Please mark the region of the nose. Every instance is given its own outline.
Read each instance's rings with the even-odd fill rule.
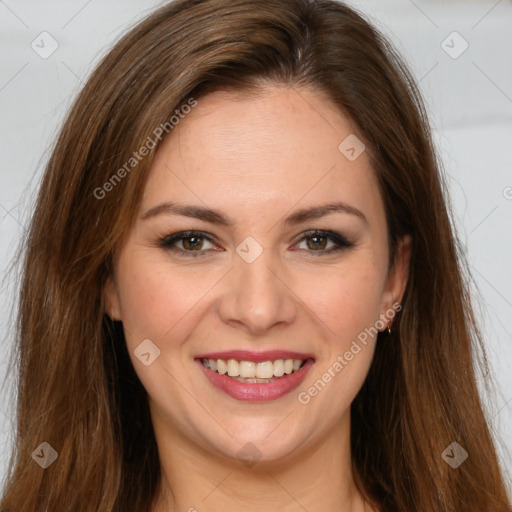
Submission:
[[[234,327],[240,327],[255,335],[262,335],[275,326],[283,327],[290,324],[295,320],[297,299],[275,261],[271,261],[271,251],[265,251],[253,262],[249,263],[237,256],[234,261],[234,267],[227,277],[225,292],[220,302],[219,314],[223,322]]]

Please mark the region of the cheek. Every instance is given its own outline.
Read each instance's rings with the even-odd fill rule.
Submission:
[[[314,279],[301,278],[302,283],[299,297],[307,297],[306,304],[324,324],[330,338],[341,343],[356,336],[367,327],[374,324],[379,317],[379,311],[381,298],[382,278],[380,269],[371,263],[370,259],[366,262],[361,258],[354,258],[354,263],[328,269],[321,273],[317,273]]]
[[[179,334],[186,335],[183,331],[189,323],[194,311],[200,309],[201,302],[214,287],[221,277],[218,272],[208,272],[203,269],[187,267],[179,267],[159,258],[133,250],[120,259],[118,274],[122,318],[128,345],[132,347],[145,338],[154,339],[161,347],[168,339],[181,339]]]
[[[306,406],[309,414],[313,417],[321,416],[327,424],[338,421],[341,415],[346,413],[365,380],[373,357],[376,339],[375,323],[378,319],[381,295],[382,269],[372,264],[370,257],[363,265],[363,258],[358,258],[358,262],[331,270],[313,285],[309,282],[310,300],[307,305],[321,321],[324,335],[317,373],[306,386],[300,389],[297,398],[300,404]],[[308,293],[306,284],[303,289],[303,293]]]

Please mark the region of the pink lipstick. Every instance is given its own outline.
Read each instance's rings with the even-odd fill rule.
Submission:
[[[279,350],[260,352],[255,352],[243,350],[205,353],[197,355],[195,360],[202,372],[212,385],[233,398],[243,401],[261,402],[275,400],[284,396],[300,386],[315,361],[311,354]],[[241,364],[252,369],[252,373],[246,378],[242,378]],[[254,371],[255,365],[264,368],[255,375]],[[262,370],[266,375],[261,375]]]

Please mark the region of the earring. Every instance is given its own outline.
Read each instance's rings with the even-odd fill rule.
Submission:
[[[391,334],[391,330],[392,322],[390,321],[388,321],[387,328],[388,334]]]

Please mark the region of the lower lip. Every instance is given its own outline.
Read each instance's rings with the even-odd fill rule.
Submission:
[[[205,375],[214,386],[228,395],[238,400],[245,401],[268,401],[275,400],[289,393],[299,386],[303,381],[311,367],[314,363],[314,359],[308,359],[300,369],[291,374],[280,377],[269,383],[246,383],[235,380],[226,375],[222,375],[207,368],[202,364],[201,360],[195,360]]]

